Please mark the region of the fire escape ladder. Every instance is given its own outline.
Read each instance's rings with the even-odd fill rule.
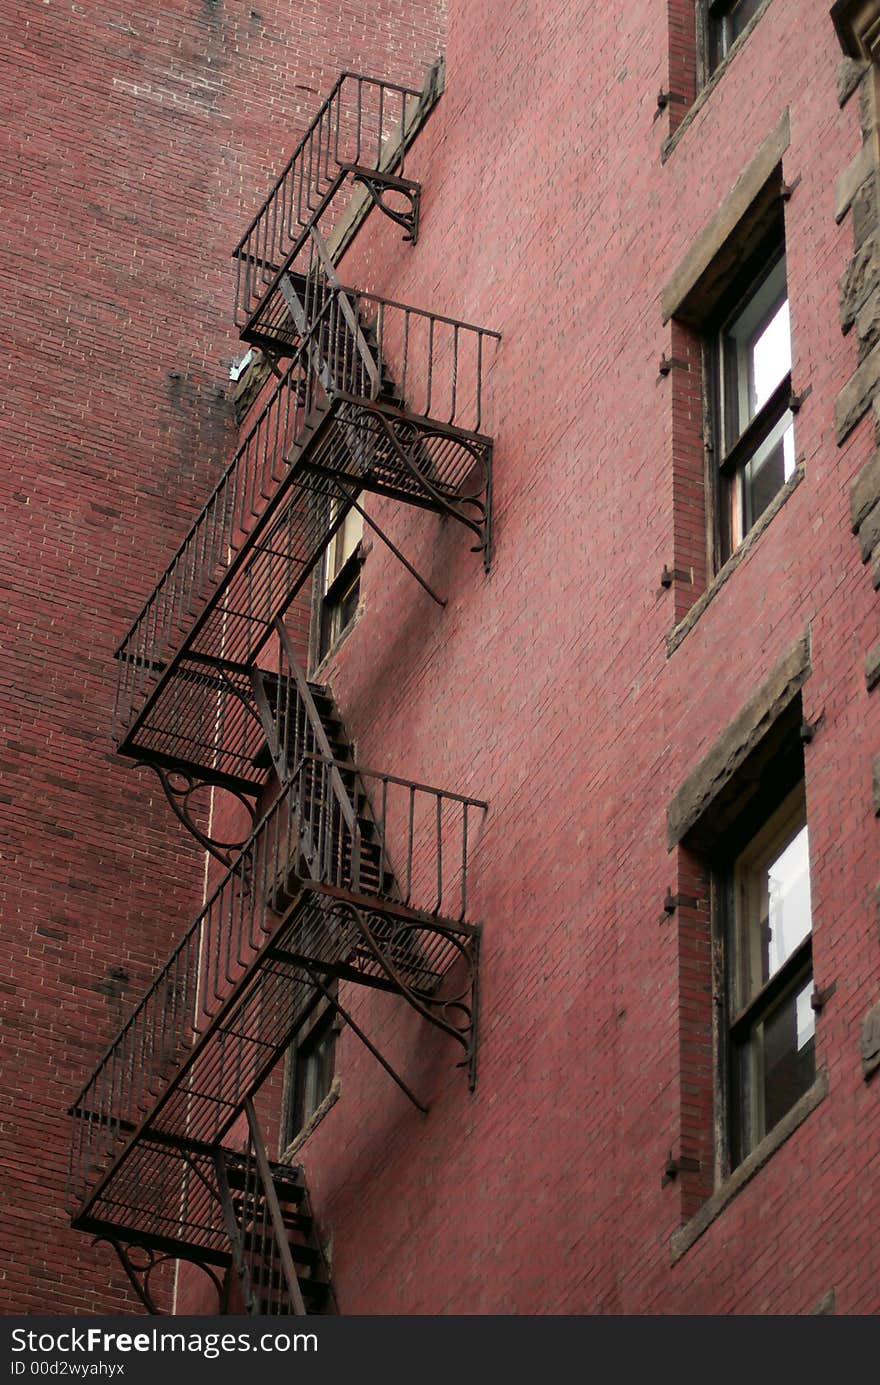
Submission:
[[[245,1312],[252,1315],[302,1315],[332,1308],[332,1294],[326,1264],[318,1238],[301,1169],[270,1163],[253,1101],[245,1102],[247,1137],[242,1152],[219,1148],[214,1161],[236,1276]]]
[[[229,1208],[218,1189],[217,1155],[308,1014],[323,997],[330,1001],[410,1099],[423,1106],[344,1007],[331,984],[338,980],[395,993],[460,1045],[471,1086],[475,1077],[479,927],[465,921],[473,851],[486,805],[480,801],[356,766],[342,723],[328,691],[309,685],[280,622],[275,629],[279,671],[256,675],[253,684],[282,781],[278,796],[111,1047],[72,1108],[71,1195],[76,1225],[119,1243],[126,1241],[159,1256],[175,1255],[208,1267],[229,1263]]]

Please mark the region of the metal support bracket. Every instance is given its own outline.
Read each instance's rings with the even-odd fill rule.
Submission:
[[[700,1171],[700,1161],[690,1156],[680,1156],[674,1159],[671,1148],[667,1156],[661,1180],[661,1187],[665,1187],[676,1179],[680,1173],[696,1173]]]
[[[225,1315],[228,1304],[228,1288],[226,1282],[203,1260],[178,1253],[158,1252],[151,1247],[136,1243],[127,1243],[108,1235],[99,1235],[92,1240],[93,1247],[106,1242],[112,1247],[136,1295],[150,1315],[164,1316],[163,1310],[157,1305],[150,1285],[151,1277],[163,1264],[182,1262],[191,1265],[206,1275],[217,1294],[218,1314]]]
[[[364,521],[377,535],[425,591],[442,609],[447,603],[445,599],[439,597],[427,581],[416,569],[382,529],[375,520],[368,515],[351,493],[346,495],[353,508],[361,516]],[[344,489],[341,485],[339,489],[345,494]]]
[[[228,785],[213,780],[207,775],[200,777],[185,769],[168,769],[151,761],[134,761],[133,768],[149,768],[157,774],[165,796],[176,817],[201,846],[228,868],[233,862],[232,852],[240,852],[248,841],[256,825],[257,813],[255,805],[244,794]],[[248,830],[239,838],[226,840],[213,837],[197,826],[190,813],[190,797],[204,788],[229,793],[245,810],[248,817]]]
[[[683,569],[675,567],[671,568],[665,563],[660,578],[660,584],[662,588],[669,589],[672,585],[674,581],[693,583],[693,568]]]
[[[418,182],[352,164],[346,166],[353,182],[364,186],[374,206],[404,230],[403,241],[415,244],[418,238],[421,186]],[[394,208],[383,199],[389,191],[401,194],[409,203],[408,209]]]
[[[436,488],[410,455],[410,448],[416,448],[431,436],[444,437],[449,436],[429,427],[418,428],[410,420],[393,420],[383,412],[375,411],[374,415],[397,459],[441,512],[463,524],[478,536],[479,542],[472,546],[471,552],[483,554],[484,570],[489,571],[491,557],[490,534],[491,512],[491,452],[460,436],[455,440],[462,450],[469,453],[482,472],[482,483],[478,495],[450,497]],[[471,507],[470,513],[465,507]]]
[[[318,989],[340,1019],[347,1024],[416,1108],[423,1114],[427,1114],[429,1108],[420,1101],[405,1082],[377,1048],[349,1013],[345,1010],[336,997],[306,962],[302,960],[299,963],[307,974],[312,984]]]
[[[367,947],[397,991],[417,1013],[462,1045],[466,1054],[457,1066],[467,1067],[469,1088],[473,1091],[476,1081],[476,1059],[479,967],[479,933],[473,933],[466,941],[449,926],[420,920],[417,925],[344,903],[340,907],[354,923]],[[410,986],[388,954],[389,945],[405,944],[415,925],[422,931],[439,933],[458,951],[466,966],[467,974],[463,987],[452,996],[438,996],[419,991]]]

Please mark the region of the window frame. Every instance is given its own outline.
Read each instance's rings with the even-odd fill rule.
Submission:
[[[734,11],[743,0],[696,0],[696,27],[698,58],[698,85],[701,90],[724,65],[735,46],[747,33],[760,16],[769,0],[759,0],[740,31],[731,37],[729,32],[728,25]]]
[[[300,1028],[288,1048],[288,1062],[285,1077],[285,1094],[283,1120],[284,1135],[283,1148],[287,1147],[301,1135],[314,1115],[329,1095],[336,1075],[336,1049],[341,1023],[338,1013],[328,1001],[319,1004]],[[309,1063],[324,1043],[331,1040],[329,1070],[322,1095],[306,1110]]]
[[[802,752],[789,752],[782,763],[771,762],[772,787],[761,793],[720,842],[711,857],[712,901],[711,906],[717,1024],[716,1037],[716,1184],[727,1178],[784,1117],[785,1112],[767,1129],[761,1121],[754,1130],[745,1115],[746,1102],[736,1070],[739,1059],[747,1050],[747,1035],[776,1013],[787,996],[813,982],[813,934],[814,914],[811,907],[810,930],[778,968],[745,1003],[737,1006],[736,995],[740,943],[736,901],[736,867],[745,852],[757,842],[779,813],[799,794],[802,812],[789,814],[809,826]],[[813,1081],[817,1072],[814,1029]]]
[[[732,377],[728,346],[729,328],[745,313],[782,261],[785,267],[785,303],[791,304],[787,268],[783,201],[781,197],[771,225],[724,288],[701,328],[703,361],[704,429],[707,447],[707,504],[713,556],[712,569],[717,573],[743,543],[789,478],[785,478],[758,514],[751,513],[746,492],[746,475],[749,464],[780,427],[778,445],[785,447],[785,438],[794,426],[795,403],[791,366],[756,412],[739,428],[738,405],[728,401],[740,393],[741,379]],[[731,416],[737,408],[737,428],[731,429]],[[789,352],[793,351],[793,339],[789,325]],[[795,449],[794,432],[790,448]]]
[[[360,604],[360,574],[365,555],[362,517],[353,506],[349,506],[325,550],[320,563],[315,608],[314,664],[320,664],[342,637],[354,624]],[[359,531],[347,553],[347,534],[350,522]],[[330,500],[329,524],[337,524],[332,505],[342,503]],[[362,496],[355,498],[359,504]]]

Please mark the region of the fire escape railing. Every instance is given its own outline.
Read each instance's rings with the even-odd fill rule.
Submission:
[[[192,1206],[185,1215],[162,1194],[167,1159],[215,1148],[231,1130],[328,980],[341,978],[395,992],[459,1043],[473,1065],[478,928],[465,922],[472,855],[485,802],[306,753],[285,787],[106,1053],[72,1107],[71,1196],[78,1224],[100,1231],[118,1226],[147,1235],[209,1243],[223,1231],[216,1220],[201,1227]],[[443,980],[458,961],[465,963],[466,977],[453,995],[444,993]]]
[[[327,234],[338,223],[355,183],[363,184],[375,204],[403,225],[407,239],[415,240],[418,227],[418,185],[403,177],[407,136],[424,94],[414,89],[348,72],[341,74],[232,254],[236,262],[235,318],[244,338],[274,349],[287,347],[296,338],[277,292],[282,274],[289,270],[303,245],[303,232],[320,219]]]
[[[255,793],[268,777],[262,731],[251,703],[247,673],[271,640],[274,624],[302,589],[360,491],[372,491],[452,517],[468,529],[487,564],[490,542],[492,441],[483,429],[487,348],[498,336],[484,328],[342,286],[335,277],[319,234],[312,231],[313,258],[306,276],[289,294],[303,329],[297,353],[117,653],[120,667],[117,706],[121,752],[165,770],[184,770],[242,793]]]
[[[330,693],[309,683],[297,662],[283,619],[353,506],[434,598],[440,600],[359,503],[368,491],[450,517],[463,525],[489,568],[492,439],[484,426],[484,395],[494,331],[342,285],[334,266],[345,240],[325,241],[350,203],[354,183],[414,241],[418,230],[419,186],[403,177],[403,153],[427,107],[419,92],[345,72],[322,107],[239,244],[236,314],[244,336],[268,350],[278,381],[117,652],[119,674],[115,718],[119,750],[158,771],[171,807],[226,871],[74,1102],[69,1199],[75,1225],[111,1242],[148,1311],[156,1311],[149,1280],[166,1259],[187,1259],[208,1276],[222,1311],[319,1312],[332,1295],[299,1172],[268,1161],[253,1101],[307,1016],[322,1002],[334,1009],[417,1107],[426,1109],[341,1002],[346,982],[394,993],[454,1042],[472,1088],[475,1080],[480,928],[468,918],[473,856],[487,805],[478,799],[357,765]],[[249,826],[237,841],[218,843],[192,818],[188,797],[205,784],[231,789],[246,809]],[[274,363],[280,354],[292,357],[282,374]]]

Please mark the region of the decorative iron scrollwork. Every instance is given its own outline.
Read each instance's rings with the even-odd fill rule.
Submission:
[[[378,411],[375,416],[396,457],[420,488],[442,512],[468,527],[480,540],[470,551],[483,554],[484,567],[488,572],[490,563],[491,475],[491,453],[486,443],[475,441],[459,435],[452,437],[441,429],[417,425],[406,419],[393,419]],[[472,458],[477,478],[474,495],[452,495],[438,488],[414,458],[413,453],[425,452],[425,444],[431,437],[453,445]]]
[[[159,765],[144,761],[137,761],[134,768],[145,767],[155,770],[170,807],[179,820],[202,847],[228,868],[232,866],[234,858],[230,852],[240,852],[250,837],[257,822],[257,814],[255,804],[240,791],[206,777],[201,778],[187,770],[179,769],[169,770]],[[193,794],[206,788],[228,793],[246,810],[248,821],[248,829],[242,836],[230,840],[211,836],[200,828],[191,817],[190,800]]]
[[[415,244],[418,236],[420,201],[420,184],[409,180],[382,174],[369,169],[351,168],[352,180],[364,186],[374,206],[404,230],[403,241]],[[409,201],[408,209],[393,207],[385,199],[388,192],[397,192]]]
[[[428,1021],[461,1044],[466,1053],[459,1066],[468,1067],[469,1085],[472,1091],[475,1084],[478,963],[478,934],[464,936],[452,928],[435,921],[431,923],[421,919],[411,922],[376,911],[366,911],[346,902],[336,907],[347,914],[375,959],[407,1003]],[[403,967],[418,961],[418,953],[413,946],[414,934],[424,932],[439,935],[458,952],[465,964],[466,974],[461,989],[453,994],[439,995],[432,990],[418,988],[404,977]]]
[[[217,1313],[223,1316],[228,1310],[228,1286],[226,1276],[221,1279],[212,1267],[199,1259],[181,1254],[158,1252],[150,1247],[135,1243],[125,1243],[107,1234],[93,1238],[93,1247],[106,1242],[113,1248],[132,1287],[149,1314],[160,1316],[169,1315],[156,1303],[151,1286],[152,1276],[161,1266],[177,1262],[191,1265],[203,1273],[211,1283],[217,1297]]]

